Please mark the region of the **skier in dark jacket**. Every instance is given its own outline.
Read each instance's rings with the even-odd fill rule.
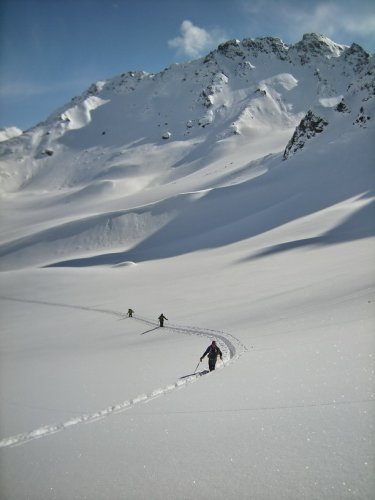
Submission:
[[[134,310],[133,311],[130,307],[128,310],[128,317],[132,318],[131,317],[133,316]]]
[[[165,317],[163,313],[158,317],[158,318],[160,326],[160,327],[164,327],[164,320],[168,320],[169,319]]]
[[[216,360],[217,362],[217,356],[220,356],[221,361],[222,359],[222,353],[220,349],[216,344],[216,341],[212,341],[211,345],[208,347],[200,359],[201,363],[203,359],[208,353],[209,366],[209,370],[211,371],[215,370]]]

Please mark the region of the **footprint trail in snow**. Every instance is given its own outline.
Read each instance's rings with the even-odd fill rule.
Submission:
[[[181,388],[200,379],[207,371],[192,374],[181,378],[176,381],[162,388],[158,388],[147,394],[142,394],[132,399],[117,403],[95,412],[86,414],[71,418],[64,422],[55,424],[51,424],[43,426],[34,430],[16,435],[0,440],[0,448],[19,446],[36,439],[48,436],[61,431],[66,430],[73,426],[84,423],[90,423],[107,417],[113,414],[119,413],[132,408],[138,404],[148,402],[156,398]],[[222,368],[229,363],[239,358],[247,349],[237,338],[225,332],[190,326],[175,325],[170,323],[163,328],[179,334],[194,335],[216,340],[223,353],[223,363],[218,369]],[[109,314],[122,318],[124,317],[123,313],[115,311],[76,306],[69,306],[68,304],[46,303],[43,304],[60,307],[71,307]],[[147,318],[133,315],[133,319],[157,327],[156,323]],[[4,300],[19,300],[9,298],[1,297]]]

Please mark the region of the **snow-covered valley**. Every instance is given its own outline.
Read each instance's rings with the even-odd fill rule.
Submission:
[[[43,499],[250,499],[371,499],[375,489],[374,460],[374,296],[374,59],[358,46],[344,47],[318,35],[309,35],[290,48],[277,39],[230,41],[200,60],[170,67],[156,76],[134,71],[99,83],[26,133],[1,143],[1,179],[0,301],[2,330],[0,340],[0,492],[4,500]],[[224,352],[215,372],[207,373],[207,362],[198,360],[213,338]],[[158,327],[157,316],[162,312],[169,318],[164,329]],[[134,318],[125,317],[129,306],[135,310]]]

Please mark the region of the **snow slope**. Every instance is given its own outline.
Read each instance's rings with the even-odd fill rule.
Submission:
[[[374,80],[372,56],[356,45],[343,47],[320,35],[309,34],[292,47],[272,38],[230,41],[198,61],[173,66],[156,75],[134,71],[97,84],[29,131],[1,144],[2,226],[0,245],[1,290],[0,383],[0,492],[3,499],[244,499],[371,499],[375,490],[374,461],[374,164]],[[208,375],[206,361],[197,366],[201,355],[214,337],[225,355],[214,373]],[[165,329],[157,328],[157,318],[162,311],[168,318]],[[135,309],[135,318],[125,318],[128,307]]]
[[[21,135],[23,132],[19,128],[15,127],[10,127],[8,128],[0,129],[0,142],[2,142],[10,139],[17,136]]]

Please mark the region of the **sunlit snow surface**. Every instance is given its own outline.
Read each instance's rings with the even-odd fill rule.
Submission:
[[[0,346],[0,498],[5,500],[42,499],[262,500],[371,499],[375,490],[374,461],[374,333],[375,329],[374,158],[373,65],[360,51],[339,46],[324,38],[306,38],[322,51],[313,56],[297,45],[288,51],[264,39],[256,57],[251,44],[232,42],[207,58],[184,65],[177,65],[157,75],[136,73],[100,83],[29,132],[2,144],[1,178],[0,293],[1,321]],[[310,108],[329,123],[322,132],[309,137],[285,162],[282,154],[296,127]],[[224,352],[215,372],[207,374],[207,361],[198,360],[214,338]],[[163,329],[158,327],[157,317],[163,312],[168,319]],[[135,318],[125,317],[129,307],[135,310]]]

